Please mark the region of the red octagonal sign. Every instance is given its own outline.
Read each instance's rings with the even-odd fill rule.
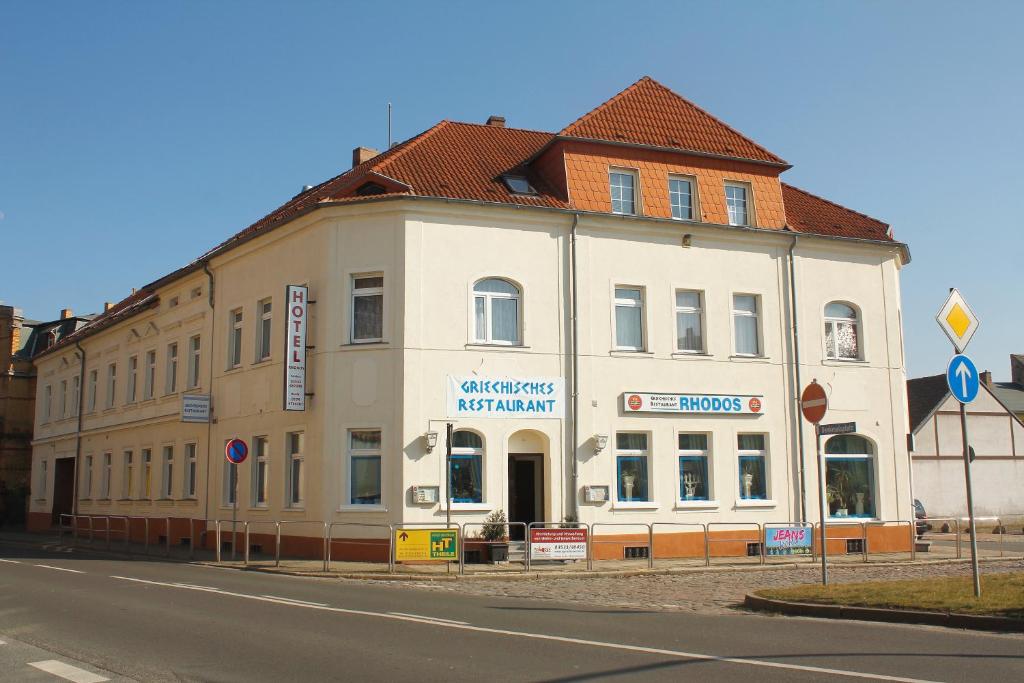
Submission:
[[[828,405],[827,397],[823,387],[816,382],[812,382],[804,390],[801,396],[801,408],[804,418],[811,423],[817,424],[824,418]]]

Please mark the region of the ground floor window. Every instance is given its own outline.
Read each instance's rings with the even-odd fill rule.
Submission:
[[[123,452],[122,491],[122,497],[125,499],[132,499],[134,496],[134,485],[135,481],[133,451],[127,450]]]
[[[349,468],[349,503],[353,505],[380,505],[382,501],[381,492],[381,432],[377,430],[350,430]]]
[[[679,499],[685,501],[706,501],[710,499],[710,492],[708,470],[708,436],[704,434],[686,434],[682,433],[678,435],[679,483]]]
[[[621,432],[616,434],[617,497],[620,502],[650,502],[649,468],[648,457],[648,435],[644,433],[629,433]]]
[[[162,471],[161,498],[168,499],[172,497],[173,464],[174,454],[173,446],[166,446],[163,448]]]
[[[739,483],[740,498],[744,500],[763,500],[768,498],[766,468],[766,438],[764,434],[740,434],[737,439]]]
[[[304,485],[302,472],[304,460],[304,432],[291,432],[286,434],[286,444],[287,452],[286,456],[287,502],[288,507],[301,507],[304,501]]]
[[[48,478],[48,460],[41,460],[39,470],[39,478],[37,490],[37,498],[44,498],[47,496]]]
[[[151,449],[142,449],[142,484],[141,489],[144,499],[152,499],[152,453]]]
[[[254,437],[253,457],[251,467],[251,505],[258,507],[267,507],[269,486],[268,479],[268,440],[266,436]]]
[[[185,472],[183,482],[183,498],[192,498],[196,496],[197,462],[196,443],[185,444]]]
[[[452,437],[452,447],[450,481],[450,487],[452,503],[483,503],[482,480],[483,458],[484,453],[482,437],[476,433],[464,430],[455,432]]]
[[[841,435],[830,438],[825,445],[826,471],[826,492],[830,517],[850,517],[871,518],[876,516],[874,468],[874,449],[868,440],[858,435]]]

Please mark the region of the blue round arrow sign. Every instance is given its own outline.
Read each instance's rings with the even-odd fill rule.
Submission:
[[[967,404],[973,402],[976,398],[980,390],[979,374],[975,365],[967,355],[957,354],[952,357],[948,364],[946,376],[947,384],[951,393],[960,403]]]
[[[227,442],[225,449],[225,453],[227,460],[235,464],[240,464],[246,460],[248,453],[248,448],[246,443],[240,439],[234,438]]]

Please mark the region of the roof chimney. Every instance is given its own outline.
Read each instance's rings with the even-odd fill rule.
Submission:
[[[60,310],[60,319],[68,319],[74,316],[71,308],[65,308]]]
[[[104,302],[103,311],[106,312],[110,310],[113,306],[112,302],[106,301],[108,302]]]
[[[352,166],[354,167],[371,159],[379,155],[379,151],[375,149],[366,147],[357,147],[353,149],[352,156]]]
[[[496,115],[490,115],[486,122],[486,125],[491,126],[503,128],[506,127],[506,121],[505,117]]]
[[[980,372],[980,382],[987,387],[991,388],[993,384],[991,371],[988,370]]]

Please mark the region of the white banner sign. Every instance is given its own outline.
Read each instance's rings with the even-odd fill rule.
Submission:
[[[210,396],[206,394],[182,394],[181,419],[182,422],[200,423],[207,423],[210,419]]]
[[[560,378],[484,377],[464,377],[448,376],[447,384],[448,417],[522,418],[563,418],[565,413],[564,396],[564,380]]]
[[[587,553],[587,528],[530,528],[530,548],[531,560],[553,560],[586,559]]]
[[[762,414],[764,410],[764,398],[760,395],[690,394],[662,394],[625,392],[623,396],[623,409],[625,413],[646,412],[718,414]]]
[[[286,289],[286,304],[287,308],[286,325],[284,396],[284,409],[288,411],[305,411],[306,384],[305,380],[307,315],[308,311],[308,287],[289,285]]]

